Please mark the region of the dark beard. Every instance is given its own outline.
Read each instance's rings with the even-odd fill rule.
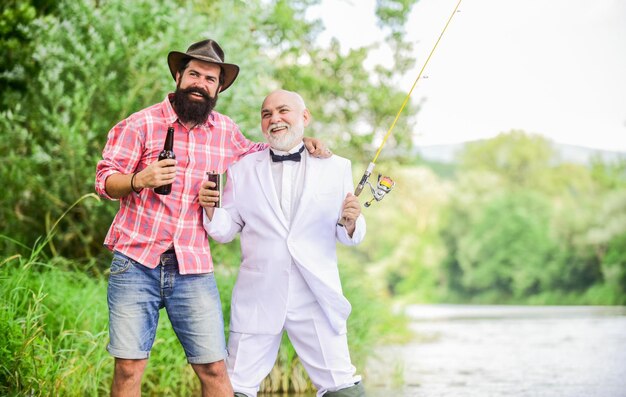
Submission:
[[[209,115],[216,105],[217,101],[217,94],[212,98],[209,93],[197,87],[191,87],[184,89],[177,86],[172,102],[175,110],[180,120],[184,123],[196,124],[201,124],[205,123]],[[189,93],[200,93],[204,99],[204,101],[189,99]]]

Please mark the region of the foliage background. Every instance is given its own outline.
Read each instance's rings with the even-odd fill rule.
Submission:
[[[0,151],[4,156],[0,172],[3,187],[0,210],[0,357],[0,395],[20,395],[105,395],[111,380],[112,360],[104,350],[107,340],[106,281],[110,255],[101,245],[118,205],[93,196],[94,171],[109,130],[117,121],[161,99],[174,88],[165,60],[169,50],[184,50],[191,43],[207,37],[217,38],[227,53],[227,60],[242,66],[236,85],[220,97],[218,110],[233,117],[249,138],[259,140],[258,105],[267,92],[279,86],[302,93],[315,119],[308,133],[326,141],[335,152],[352,160],[356,181],[407,94],[393,87],[396,77],[416,67],[410,43],[403,42],[404,22],[415,0],[378,0],[376,12],[394,54],[394,67],[366,70],[363,64],[373,47],[344,51],[336,40],[323,47],[314,40],[324,26],[304,18],[307,10],[318,0],[271,1],[95,0],[10,0],[3,2],[0,15]],[[355,249],[340,248],[342,279],[354,311],[349,322],[351,350],[360,369],[376,344],[404,337],[404,318],[391,314],[391,301],[553,304],[626,304],[626,159],[608,163],[599,158],[588,164],[574,164],[561,159],[551,142],[523,131],[508,131],[491,140],[468,143],[454,164],[426,162],[413,152],[411,130],[420,107],[412,104],[403,113],[376,169],[393,177],[397,185],[384,201],[366,210],[369,232],[366,241]],[[192,394],[198,386],[167,321],[162,321],[143,385],[145,395]],[[265,390],[307,390],[312,388],[291,348],[285,342],[276,367],[263,386]],[[239,257],[237,243],[214,248],[226,320]]]

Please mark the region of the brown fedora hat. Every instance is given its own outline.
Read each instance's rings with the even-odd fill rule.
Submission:
[[[211,39],[207,39],[193,44],[188,48],[186,53],[173,51],[168,54],[168,64],[173,78],[176,79],[176,74],[183,62],[193,59],[220,65],[224,74],[224,82],[219,92],[226,90],[235,80],[239,72],[239,67],[234,64],[224,63],[224,53],[218,43]]]

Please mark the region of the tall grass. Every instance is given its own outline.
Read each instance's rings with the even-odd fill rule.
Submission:
[[[0,268],[0,278],[2,285],[0,293],[0,338],[3,342],[0,351],[0,395],[65,396],[108,395],[112,378],[113,360],[105,349],[108,339],[108,317],[106,299],[106,280],[74,271],[62,270],[72,266],[61,258],[43,262],[37,257],[31,258],[13,257],[5,259]],[[143,380],[143,395],[192,395],[198,391],[197,380],[190,366],[166,316],[161,317],[152,355]]]
[[[113,359],[105,350],[108,341],[107,280],[97,271],[90,271],[63,257],[49,257],[45,248],[52,240],[62,217],[53,223],[48,234],[28,250],[21,244],[20,252],[28,251],[28,255],[17,254],[0,257],[0,389],[0,396],[91,396],[108,395],[112,377]],[[199,394],[199,384],[167,317],[163,311],[149,362],[142,382],[142,393],[146,396],[186,396]],[[374,298],[372,290],[347,266],[345,290],[355,308],[349,322],[349,338],[355,364],[361,371],[372,346],[380,342],[381,335],[397,332],[397,323],[380,299]],[[268,392],[310,392],[313,388],[289,341],[284,338],[275,367],[263,383],[261,390]],[[236,278],[239,259],[237,246],[215,246],[216,277],[222,299],[226,328],[229,322],[231,292]],[[98,198],[91,193],[80,198],[66,210],[63,216],[87,199]],[[11,237],[0,235],[4,240]]]
[[[101,277],[91,277],[87,271],[73,271],[75,267],[71,261],[61,257],[47,258],[45,248],[52,239],[62,217],[54,223],[46,237],[38,240],[28,256],[14,255],[0,259],[0,338],[3,342],[0,351],[0,395],[63,396],[108,395],[112,378],[113,360],[105,349],[108,339],[108,316],[106,300],[107,281]],[[160,322],[152,356],[144,377],[143,390],[144,395],[193,395],[198,389],[196,378],[186,359],[169,321],[164,317]],[[83,200],[97,197],[91,193],[82,197],[66,210],[63,216]]]
[[[17,395],[44,396],[52,394],[65,395],[100,395],[105,389],[102,379],[111,377],[108,355],[103,348],[107,339],[106,324],[106,298],[101,295],[106,289],[104,281],[90,278],[84,274],[60,270],[65,264],[62,258],[43,263],[37,255],[29,258],[14,256],[4,260],[0,268],[0,339],[3,347],[0,351],[0,395]]]

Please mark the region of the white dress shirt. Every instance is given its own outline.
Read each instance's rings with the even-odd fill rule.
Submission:
[[[301,162],[293,161],[271,162],[271,170],[276,191],[283,213],[290,224],[302,194],[304,183],[306,163],[308,152],[304,149],[301,154]],[[276,155],[286,155],[298,152],[305,143],[301,143],[287,152],[271,149]]]

